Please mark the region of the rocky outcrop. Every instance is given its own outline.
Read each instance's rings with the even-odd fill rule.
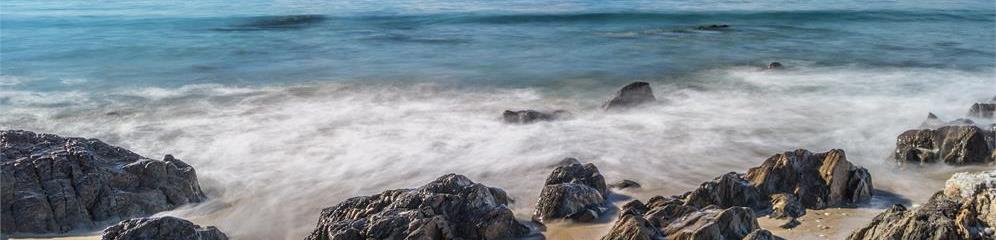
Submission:
[[[538,223],[554,219],[571,219],[576,221],[587,222],[595,220],[604,212],[605,202],[609,193],[604,178],[592,163],[582,164],[575,159],[565,159],[566,164],[556,167],[546,181],[537,204],[537,208],[533,217]]]
[[[996,103],[974,103],[971,107],[968,113],[969,117],[981,118],[985,118],[992,119],[996,114]]]
[[[748,180],[750,185],[758,190],[761,195],[768,196],[779,193],[791,193],[798,197],[804,208],[816,209],[860,203],[869,201],[873,190],[871,177],[866,169],[854,165],[847,160],[843,150],[836,149],[823,153],[813,153],[802,149],[775,155],[764,161],[761,166],[749,169],[744,178]]]
[[[213,226],[203,227],[196,225],[189,221],[175,217],[165,216],[161,217],[138,218],[123,221],[104,230],[102,236],[102,240],[148,240],[152,239],[161,240],[227,240],[228,238],[225,234]]]
[[[502,119],[505,123],[516,124],[528,124],[543,121],[552,121],[564,118],[566,117],[568,113],[562,110],[558,110],[551,112],[543,112],[532,110],[521,110],[517,111],[507,110],[502,113]]]
[[[946,126],[935,129],[925,129],[909,130],[898,136],[894,158],[899,164],[924,164],[941,162],[952,165],[980,164],[993,162],[992,153],[993,153],[992,140],[987,141],[987,136],[992,135],[993,131],[984,130],[972,125],[960,125],[956,126]]]
[[[529,229],[514,218],[512,211],[508,208],[504,191],[477,183],[461,175],[448,174],[416,189],[389,190],[376,195],[351,198],[337,205],[323,210],[316,228],[306,239],[310,240],[355,239],[505,239],[521,237],[529,233]]]
[[[607,235],[603,236],[602,240],[660,239],[677,240],[706,239],[740,239],[760,229],[753,212],[750,208],[741,207],[719,208],[715,206],[711,206],[701,209],[686,205],[680,199],[663,197],[655,197],[649,203],[645,205],[638,201],[632,201],[624,205],[622,210],[621,215]]]
[[[713,180],[704,183],[690,193],[686,193],[684,198],[685,204],[698,208],[704,208],[708,206],[713,205],[723,208],[727,208],[736,206],[745,207],[756,209],[763,208],[765,205],[757,190],[753,187],[737,173],[732,172],[723,175]]]
[[[0,189],[3,233],[53,233],[95,228],[111,221],[146,215],[175,208],[185,204],[203,201],[205,197],[198,184],[195,171],[191,166],[169,155],[160,160],[146,158],[122,148],[109,145],[96,139],[76,138],[67,138],[49,134],[37,134],[29,131],[3,130],[0,134],[0,164],[3,174]]]
[[[650,102],[656,101],[652,90],[649,83],[645,82],[635,82],[627,85],[620,89],[612,99],[604,104],[603,108],[607,110],[613,110],[629,108]]]
[[[793,219],[805,215],[805,209],[802,205],[798,198],[794,194],[784,193],[779,193],[771,196],[772,211],[769,215],[769,217],[779,219],[785,219],[783,218]]]
[[[893,206],[874,218],[869,225],[853,232],[847,239],[853,240],[892,239],[995,239],[993,227],[996,227],[996,170],[974,174],[957,174],[946,182],[945,190],[937,193],[925,203],[917,207],[910,209],[898,204]]]

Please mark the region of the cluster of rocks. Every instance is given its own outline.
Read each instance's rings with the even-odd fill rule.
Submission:
[[[935,194],[925,203],[913,208],[907,208],[902,205],[897,204],[875,217],[869,225],[855,231],[849,235],[848,240],[901,239],[996,239],[996,234],[993,229],[996,225],[996,170],[972,174],[968,173],[956,174],[946,182],[945,189]]]
[[[601,107],[608,111],[616,111],[630,108],[650,102],[657,101],[648,82],[633,82],[623,87],[608,101]],[[553,121],[567,118],[571,115],[567,111],[561,110],[557,110],[548,112],[526,109],[528,110],[508,110],[504,111],[501,118],[503,122],[513,124],[528,124],[543,121]]]
[[[530,229],[515,219],[512,212],[507,206],[509,198],[503,190],[475,183],[463,175],[448,174],[416,189],[389,190],[376,195],[351,198],[337,205],[323,210],[316,228],[306,239],[311,240],[414,239],[507,239],[525,236],[530,233]]]
[[[908,130],[898,136],[894,156],[895,161],[900,165],[909,164],[921,165],[935,163],[943,163],[951,165],[992,164],[996,161],[996,124],[984,125],[978,124],[972,120],[963,118],[948,122],[941,120],[931,112],[918,129]],[[978,119],[992,119],[996,110],[996,103],[976,103],[969,110],[968,117]]]
[[[775,155],[768,159],[760,166],[750,169],[746,174],[728,173],[702,184],[695,190],[676,196],[659,196],[652,198],[645,204],[637,200],[624,205],[621,215],[610,231],[602,240],[646,239],[780,239],[759,227],[755,218],[757,213],[769,213],[769,217],[794,219],[805,214],[805,209],[820,209],[836,206],[846,206],[869,201],[873,190],[871,178],[866,170],[847,161],[843,151],[835,149],[824,153],[813,153],[802,149]]]
[[[168,216],[160,217],[138,218],[123,221],[107,228],[103,231],[102,240],[148,240],[152,239],[159,240],[228,240],[227,236],[216,228],[212,226],[202,227],[184,219]]]
[[[206,198],[199,185],[195,171],[191,166],[167,154],[162,160],[146,158],[125,149],[109,145],[96,139],[70,138],[49,134],[41,134],[20,130],[1,130],[0,135],[0,169],[3,173],[0,182],[0,223],[4,234],[22,233],[47,234],[99,228],[123,219],[154,214],[187,204],[201,202]],[[113,237],[109,239],[135,239],[129,238]]]

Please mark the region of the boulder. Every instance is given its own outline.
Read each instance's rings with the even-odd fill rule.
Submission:
[[[537,204],[537,208],[533,217],[534,221],[543,222],[553,219],[570,219],[582,222],[589,222],[598,218],[604,211],[604,207],[609,193],[605,183],[604,178],[593,164],[582,164],[575,159],[571,158],[560,161],[567,164],[557,166],[547,178]]]
[[[769,217],[779,219],[785,219],[783,218],[793,219],[805,215],[805,209],[799,200],[795,195],[787,193],[780,193],[778,194],[774,194],[771,198],[772,211]]]
[[[610,188],[620,189],[633,188],[640,188],[641,186],[638,182],[631,180],[625,179],[609,185]]]
[[[744,207],[733,207],[725,209],[709,208],[693,212],[670,224],[662,230],[667,239],[672,240],[715,239],[741,239],[759,228],[759,225],[752,210]]]
[[[621,88],[612,99],[604,104],[603,108],[607,110],[612,110],[629,108],[650,102],[656,101],[652,90],[649,83],[645,82],[633,82]]]
[[[102,240],[148,240],[152,239],[161,240],[227,240],[228,238],[225,234],[213,226],[203,227],[196,225],[189,221],[171,216],[160,217],[138,218],[123,221],[104,230],[102,236]]]
[[[899,204],[893,206],[874,218],[869,225],[852,232],[848,238],[852,240],[877,239],[994,239],[993,229],[996,225],[996,189],[994,185],[996,181],[996,170],[973,174],[957,174],[947,181],[945,190],[938,192],[925,203],[917,207],[909,209]]]
[[[732,172],[723,175],[711,181],[706,182],[702,184],[696,189],[686,194],[684,198],[685,204],[697,208],[704,208],[710,205],[714,205],[723,208],[727,208],[737,206],[758,209],[764,207],[763,199],[755,188],[751,186],[749,182],[740,177],[737,173]]]
[[[979,164],[993,162],[991,144],[987,141],[986,136],[991,135],[993,131],[986,131],[971,125],[961,125],[957,126],[946,126],[935,129],[925,129],[909,130],[898,136],[894,158],[899,164],[921,164],[941,162],[952,165]]]
[[[840,206],[866,202],[870,200],[873,189],[871,178],[866,169],[854,165],[847,160],[843,150],[835,149],[822,153],[813,153],[803,149],[775,155],[764,161],[761,166],[749,169],[745,177],[751,186],[757,189],[763,197],[779,193],[790,193],[799,197],[803,207],[811,209],[822,209],[827,207]]]
[[[630,213],[623,213],[614,224],[607,235],[603,236],[601,240],[661,240],[665,239],[663,234],[654,226],[648,221],[638,214]]]
[[[416,189],[389,190],[375,195],[350,198],[337,205],[323,210],[316,227],[306,239],[311,240],[354,239],[505,239],[521,237],[529,233],[529,228],[518,222],[504,200],[508,196],[494,196],[504,192],[472,181],[463,175],[448,174]]]
[[[122,148],[109,145],[96,139],[67,137],[16,130],[2,130],[0,134],[0,167],[3,173],[0,188],[0,212],[2,216],[2,229],[4,233],[57,233],[96,228],[120,219],[149,215],[187,204],[204,201],[205,196],[199,187],[195,171],[191,166],[169,155],[160,160],[149,159]]]
[[[993,119],[996,114],[996,103],[974,103],[971,107],[968,113],[968,117],[982,118]]]
[[[528,124],[537,122],[542,121],[551,121],[561,119],[567,116],[567,112],[562,110],[558,110],[551,112],[543,112],[532,110],[521,110],[517,111],[507,110],[502,113],[502,119],[505,123],[516,124]]]
[[[742,240],[783,240],[783,238],[776,236],[769,231],[764,229],[758,229],[753,232],[752,232],[743,238]]]

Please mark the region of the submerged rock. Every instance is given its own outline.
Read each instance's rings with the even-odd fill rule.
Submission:
[[[609,193],[603,177],[592,163],[582,165],[578,160],[572,158],[564,160],[567,164],[556,167],[546,181],[537,204],[537,209],[533,216],[534,220],[542,222],[554,219],[570,219],[582,222],[589,222],[598,218],[604,211],[605,203]]]
[[[228,238],[225,234],[213,226],[203,227],[196,225],[189,221],[171,216],[163,217],[138,218],[123,221],[104,230],[102,236],[102,240],[149,240],[153,239],[160,240],[227,240]]]
[[[996,114],[996,103],[976,103],[971,106],[968,115],[970,117],[980,118],[984,118],[993,119]]]
[[[640,188],[641,186],[638,182],[631,180],[625,179],[618,182],[609,185],[610,188],[622,189],[631,188]]]
[[[773,62],[767,65],[767,69],[772,70],[782,69],[785,67],[779,62]]]
[[[541,121],[551,121],[560,119],[564,118],[567,114],[567,112],[562,110],[558,110],[551,112],[543,112],[532,110],[523,110],[517,111],[508,110],[504,111],[501,119],[506,123],[519,124],[526,124],[533,123]]]
[[[744,177],[749,180],[751,186],[755,187],[764,196],[768,196],[778,193],[791,193],[799,197],[800,201],[805,208],[818,209],[866,202],[870,200],[873,189],[871,178],[866,169],[854,165],[847,160],[843,150],[836,149],[823,153],[813,153],[802,149],[775,155],[766,160],[761,166],[750,169]]]
[[[710,25],[704,25],[698,26],[697,25],[696,30],[706,30],[713,31],[724,30],[730,28],[730,26],[726,24],[712,24]]]
[[[376,195],[351,198],[337,205],[323,210],[316,228],[306,239],[311,240],[354,239],[507,239],[521,237],[529,233],[529,229],[515,219],[505,200],[508,196],[495,196],[503,191],[473,182],[462,175],[448,174],[416,189],[388,190]]]
[[[986,138],[987,134],[993,134],[974,126],[966,125],[964,126],[949,126],[941,127],[935,130],[929,129],[908,130],[898,136],[894,158],[900,164],[910,163],[915,164],[922,164],[940,162],[952,165],[976,164],[993,162],[991,144]]]
[[[160,160],[146,158],[122,148],[109,145],[96,139],[70,138],[18,130],[2,130],[0,134],[0,166],[3,172],[0,186],[2,222],[3,233],[55,233],[95,228],[108,221],[147,215],[175,208],[185,204],[204,201],[205,196],[199,187],[195,171],[191,166],[169,155]]]
[[[875,217],[869,225],[853,232],[847,239],[854,240],[893,239],[994,239],[993,229],[996,225],[996,174],[996,170],[974,174],[957,174],[946,182],[945,191],[936,193],[931,199],[918,207],[909,209],[901,205],[897,204]]]
[[[612,99],[604,104],[603,108],[607,110],[620,109],[628,108],[651,102],[656,101],[652,90],[649,83],[645,82],[635,82],[627,85],[620,89]]]

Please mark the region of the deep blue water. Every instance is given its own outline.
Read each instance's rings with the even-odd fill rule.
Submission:
[[[366,81],[439,82],[459,84],[526,87],[570,84],[575,79],[588,79],[611,86],[635,79],[657,79],[705,69],[743,65],[761,65],[773,61],[822,66],[919,67],[990,71],[994,65],[996,30],[996,3],[990,0],[897,2],[893,1],[766,1],[759,3],[736,1],[433,1],[313,1],[291,2],[251,1],[146,2],[140,1],[35,1],[8,0],[0,3],[0,57],[4,88],[36,91],[78,89],[89,91],[140,86],[175,87],[192,84],[259,85],[321,81]],[[728,24],[731,28],[719,30],[695,30],[697,25]]]

